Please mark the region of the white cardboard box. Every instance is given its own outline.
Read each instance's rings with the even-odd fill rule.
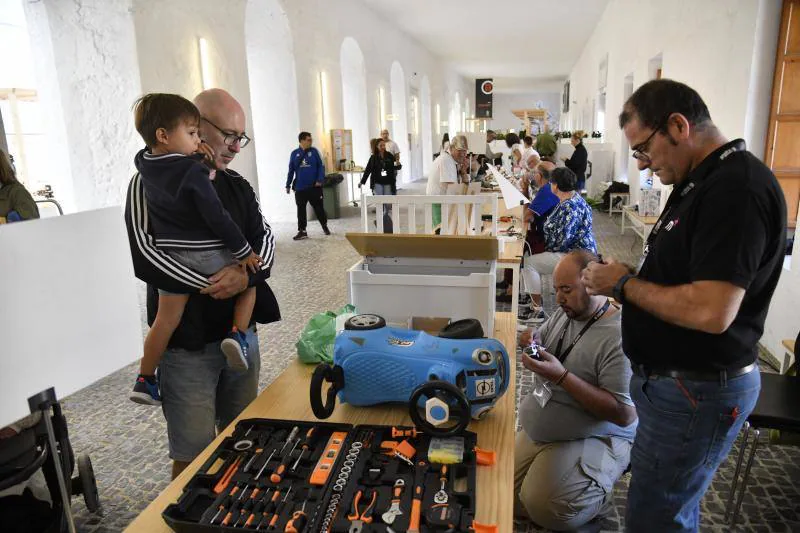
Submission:
[[[498,246],[495,238],[486,236],[458,236],[347,234],[347,238],[364,257],[347,271],[349,301],[362,313],[373,313],[384,317],[388,323],[407,322],[411,317],[428,316],[449,318],[453,321],[472,317],[480,321],[486,336],[493,335],[495,305],[496,261]]]

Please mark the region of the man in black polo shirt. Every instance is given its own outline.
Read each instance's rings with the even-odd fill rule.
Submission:
[[[626,526],[630,531],[697,531],[699,519],[699,502],[757,400],[760,388],[756,344],[761,336],[770,301],[780,276],[786,232],[786,212],[783,194],[772,172],[749,152],[741,139],[728,142],[715,126],[701,97],[689,86],[670,80],[654,80],[640,87],[625,104],[619,120],[641,170],[649,168],[667,185],[675,185],[665,208],[648,240],[644,261],[637,276],[630,275],[625,265],[591,263],[584,272],[584,281],[592,294],[612,295],[623,304],[622,328],[623,348],[634,369],[630,389],[640,420],[631,455],[632,478],[628,495]]]

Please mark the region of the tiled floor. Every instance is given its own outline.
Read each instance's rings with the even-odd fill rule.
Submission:
[[[65,413],[69,421],[71,440],[77,453],[89,453],[93,461],[103,505],[102,514],[89,514],[79,499],[74,500],[78,531],[89,533],[119,532],[168,484],[170,467],[166,447],[166,427],[160,410],[132,404],[126,397],[136,371],[132,364],[64,400]],[[280,323],[259,327],[262,362],[260,388],[267,386],[295,356],[294,344],[305,323],[314,313],[339,307],[346,301],[344,271],[359,259],[343,236],[346,231],[358,231],[358,216],[331,221],[332,236],[324,237],[315,221],[309,224],[310,240],[299,242],[290,240],[296,229],[293,224],[273,224],[278,240],[277,260],[270,283],[280,302],[283,318]],[[760,451],[752,472],[753,481],[744,504],[740,529],[744,531],[800,531],[800,451],[790,447],[765,446]],[[597,213],[595,217],[595,227],[602,254],[632,262],[640,249],[640,241],[631,234],[622,237],[607,215]],[[722,467],[703,504],[702,531],[730,531],[723,524],[722,513],[733,465],[729,461]],[[615,512],[603,523],[605,531],[618,531],[624,513],[627,478],[623,478],[615,486]],[[530,374],[520,372],[519,390],[523,395],[530,388]],[[532,526],[518,524],[517,531],[541,531]],[[297,401],[305,401],[300,391]]]

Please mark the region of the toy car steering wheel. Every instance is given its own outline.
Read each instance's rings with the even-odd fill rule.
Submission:
[[[449,382],[438,380],[432,380],[417,387],[413,392],[409,400],[409,406],[410,416],[415,425],[424,432],[434,436],[445,437],[461,434],[467,427],[471,419],[470,404],[465,394],[457,387]],[[424,400],[421,405],[420,400]]]
[[[313,412],[318,419],[326,419],[331,416],[335,408],[336,398],[336,394],[344,388],[344,375],[341,367],[337,365],[333,366],[322,363],[317,366],[312,376],[310,384],[310,401]],[[325,380],[331,384],[326,396],[325,404],[322,401],[322,391]]]

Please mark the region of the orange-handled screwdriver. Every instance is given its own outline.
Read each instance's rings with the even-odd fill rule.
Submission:
[[[278,505],[272,518],[269,524],[269,528],[271,529],[275,528],[275,526],[280,517],[281,514],[285,508],[288,497],[292,489],[291,484],[284,497]]]
[[[270,477],[270,481],[275,484],[279,484],[282,480],[291,459],[291,455],[300,441],[298,438],[290,451],[286,455],[279,466],[275,471]]]

